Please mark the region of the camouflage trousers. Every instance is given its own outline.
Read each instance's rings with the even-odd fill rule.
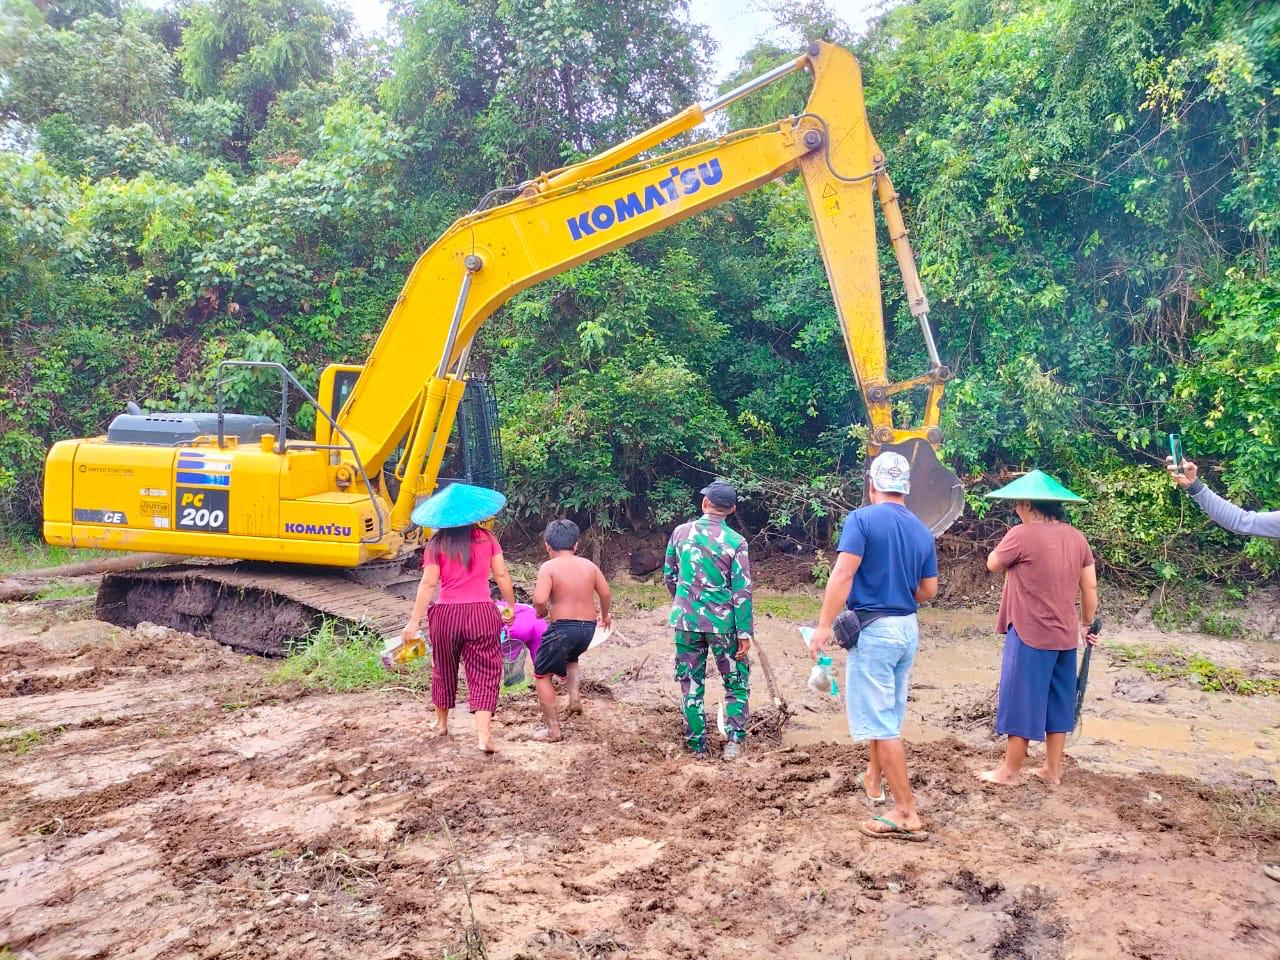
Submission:
[[[713,656],[723,682],[725,694],[725,726],[728,739],[740,743],[745,740],[748,720],[749,662],[736,659],[737,639],[733,634],[723,635],[698,632],[675,631],[675,677],[681,688],[685,738],[689,748],[696,751],[705,749],[704,693],[708,651]]]

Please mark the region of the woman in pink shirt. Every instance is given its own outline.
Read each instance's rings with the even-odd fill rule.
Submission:
[[[456,703],[459,662],[466,673],[469,709],[475,716],[479,750],[489,754],[495,751],[490,727],[504,670],[499,640],[504,620],[509,620],[515,603],[513,586],[500,545],[492,533],[473,524],[437,529],[425,547],[423,574],[409,622],[402,633],[407,642],[418,630],[423,614],[427,614],[432,658],[432,699],[436,712],[435,735],[446,736],[449,711]],[[508,607],[501,615],[490,596],[490,579],[496,582]]]

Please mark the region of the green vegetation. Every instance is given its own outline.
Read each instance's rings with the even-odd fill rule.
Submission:
[[[820,611],[822,603],[821,597],[794,593],[786,594],[776,594],[758,590],[753,597],[753,608],[756,614],[792,622],[816,620]]]
[[[611,584],[615,610],[623,614],[658,609],[671,604],[670,596],[664,583],[659,580],[655,582],[616,582]]]
[[[1118,662],[1135,667],[1159,679],[1175,679],[1189,682],[1207,692],[1222,692],[1247,696],[1258,695],[1280,695],[1280,677],[1254,671],[1247,673],[1239,668],[1222,666],[1199,654],[1175,648],[1156,648],[1145,645],[1108,644],[1106,650]]]
[[[1236,616],[1223,611],[1208,611],[1201,620],[1201,631],[1211,635],[1229,639],[1241,635],[1243,627],[1242,620]]]
[[[97,582],[56,582],[41,589],[37,599],[46,600],[82,598],[90,598],[96,595],[98,587]]]
[[[65,732],[67,728],[63,724],[43,730],[33,728],[0,738],[0,753],[13,753],[17,755],[25,755],[37,747],[50,742]]]
[[[31,570],[90,561],[112,555],[112,551],[73,548],[53,546],[25,539],[0,545],[0,575],[20,573]]]
[[[539,0],[425,0],[393,5],[395,44],[353,38],[349,14],[333,0],[198,0],[71,4],[0,0],[0,382],[12,387],[0,396],[0,534],[32,533],[40,508],[41,459],[51,441],[99,433],[129,398],[157,410],[211,406],[215,361],[235,356],[286,361],[312,386],[325,362],[362,360],[421,249],[486,192],[592,153],[710,94],[711,42],[680,1],[545,4]],[[863,65],[869,116],[903,201],[946,363],[957,373],[945,399],[946,458],[964,474],[974,506],[1002,469],[1042,465],[1091,497],[1079,518],[1113,581],[1253,578],[1280,569],[1276,543],[1240,543],[1212,527],[1157,471],[1163,432],[1179,429],[1211,480],[1247,502],[1280,505],[1280,287],[1271,260],[1280,231],[1280,5],[1239,0],[1044,0],[1036,4],[917,0],[892,5],[858,36],[816,0],[782,11],[776,38],[748,50],[730,84],[774,66],[819,35],[853,46]],[[514,520],[569,512],[598,530],[666,525],[685,513],[709,471],[739,483],[747,525],[830,542],[833,518],[857,499],[865,429],[800,184],[790,177],[528,290],[484,326],[473,357],[497,379]],[[925,365],[888,251],[882,259],[891,366],[901,376]],[[734,124],[761,122],[800,109],[807,80],[799,75],[731,109]],[[228,386],[231,404],[262,413],[271,391],[248,375]]]
[[[816,619],[821,605],[821,597],[792,593],[776,593],[766,590],[757,589],[753,598],[753,607],[756,614],[794,622]],[[653,582],[619,582],[612,584],[615,608],[621,615],[667,608],[670,604],[670,597],[665,586],[661,581]]]
[[[46,737],[42,731],[31,729],[17,734],[5,737],[0,742],[0,753],[12,753],[18,755],[25,755],[45,741]]]
[[[1163,630],[1172,632],[1190,630],[1228,639],[1241,636],[1246,632],[1242,618],[1232,611],[1244,606],[1247,595],[1245,591],[1231,588],[1223,589],[1212,585],[1191,583],[1179,585],[1177,589],[1165,588],[1152,609],[1153,621]]]
[[[504,683],[499,690],[502,697],[513,697],[533,691],[533,682],[531,678],[527,676],[517,682],[509,685]]]
[[[301,641],[280,666],[268,674],[272,682],[297,682],[308,688],[336,691],[369,690],[388,687],[407,688],[411,690],[430,690],[430,660],[424,658],[397,671],[388,671],[381,663],[382,639],[374,633],[363,631],[347,631],[333,621],[327,621],[315,633]]]
[[[395,670],[387,670],[381,662],[382,638],[371,632],[345,629],[334,621],[326,621],[319,630],[298,643],[283,663],[268,675],[268,681],[276,683],[299,683],[306,688],[338,692],[392,688],[429,693],[431,682],[431,663],[429,655]],[[532,682],[527,677],[515,683],[501,686],[500,694],[505,697],[516,696],[531,690]],[[249,705],[239,702],[222,704],[222,709],[230,713]]]

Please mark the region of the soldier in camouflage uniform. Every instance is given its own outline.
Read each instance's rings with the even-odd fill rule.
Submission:
[[[740,754],[746,735],[748,716],[749,669],[748,654],[753,631],[750,570],[747,544],[742,536],[728,526],[726,518],[736,510],[737,494],[730,484],[718,480],[703,489],[703,516],[675,528],[665,553],[664,579],[674,601],[669,622],[675,633],[675,676],[682,689],[685,737],[688,748],[697,756],[706,756],[704,692],[708,652],[714,657],[724,685],[727,741],[723,759],[732,761]]]

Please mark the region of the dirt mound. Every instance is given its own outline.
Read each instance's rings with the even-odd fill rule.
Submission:
[[[0,639],[0,697],[18,697],[95,686],[107,679],[147,675],[154,677],[186,672],[203,673],[217,664],[231,663],[235,658],[233,653],[211,639],[195,637],[145,622],[132,630],[96,621],[79,621],[54,626],[48,630],[26,635],[27,641]],[[31,636],[39,636],[40,643],[28,642]]]

